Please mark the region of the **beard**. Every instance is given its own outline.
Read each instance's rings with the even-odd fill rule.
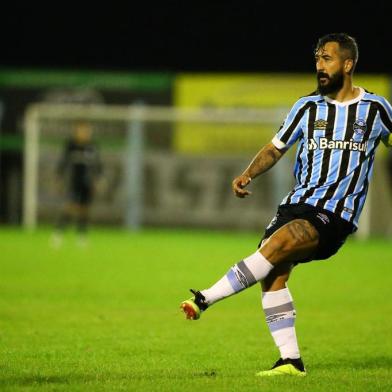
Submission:
[[[343,86],[344,82],[344,75],[343,71],[339,71],[334,74],[330,76],[326,73],[320,72],[317,73],[318,91],[321,95],[326,95],[338,92]],[[328,80],[329,81],[325,84],[323,86],[320,82],[320,78],[327,78]]]

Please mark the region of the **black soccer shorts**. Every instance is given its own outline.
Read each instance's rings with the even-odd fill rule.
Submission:
[[[70,190],[70,200],[74,203],[82,205],[88,205],[91,203],[93,194],[92,189],[92,185],[80,184],[76,184],[78,185],[73,184],[72,188]]]
[[[276,231],[290,221],[297,219],[303,219],[308,221],[315,227],[319,234],[319,243],[317,248],[315,254],[308,258],[303,260],[298,260],[298,263],[308,262],[312,260],[321,260],[326,259],[335,254],[344,243],[348,235],[352,234],[357,229],[354,225],[331,212],[323,209],[306,204],[295,204],[291,205],[280,205],[276,215],[266,229],[263,237],[259,244],[259,248],[263,240],[268,238]]]

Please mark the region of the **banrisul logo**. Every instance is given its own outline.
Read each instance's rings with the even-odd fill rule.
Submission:
[[[330,140],[325,137],[319,137],[318,142],[314,139],[308,139],[308,150],[313,150],[317,149],[324,150],[331,150],[335,149],[342,150],[349,150],[354,151],[365,152],[367,148],[367,142],[359,142],[352,140],[348,141],[344,140]]]
[[[317,142],[313,139],[309,139],[308,142],[308,150],[314,150],[318,148],[318,146]]]

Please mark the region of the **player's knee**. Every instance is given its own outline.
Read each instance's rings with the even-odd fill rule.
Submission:
[[[301,242],[302,242],[300,238],[290,235],[290,233],[289,232],[285,230],[280,233],[277,233],[277,235],[271,237],[271,244],[273,248],[277,251],[285,253],[297,248],[299,246],[301,246]]]
[[[274,260],[278,254],[281,257],[289,253],[294,246],[293,242],[287,236],[277,235],[278,234],[271,236],[262,248],[263,248],[263,252],[267,252],[266,258],[270,260]]]
[[[271,274],[265,278],[261,283],[263,292],[274,291],[282,290],[286,287],[286,283],[288,279],[288,274],[277,276],[275,274]]]
[[[281,229],[274,233],[262,247],[264,256],[268,259],[274,261],[279,261],[290,260],[292,255],[294,255],[303,250],[310,249],[317,245],[318,239],[318,233],[314,227],[308,222],[304,220],[294,220],[281,228]]]

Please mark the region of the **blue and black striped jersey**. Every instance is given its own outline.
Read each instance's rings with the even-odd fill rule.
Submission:
[[[351,101],[339,102],[322,95],[312,95],[299,99],[292,108],[282,126],[272,141],[275,146],[280,149],[286,149],[299,140],[294,171],[296,182],[295,187],[283,200],[281,204],[291,204],[304,203],[320,207],[335,213],[356,226],[365,201],[373,169],[376,148],[382,139],[386,143],[392,132],[392,107],[385,98],[368,92],[361,88],[359,96]]]

